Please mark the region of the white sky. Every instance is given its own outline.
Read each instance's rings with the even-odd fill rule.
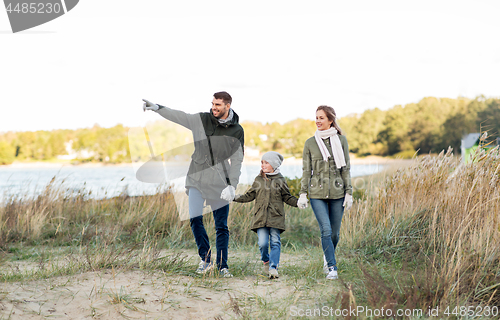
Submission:
[[[313,119],[316,107],[321,104],[332,105],[340,116],[376,107],[383,109],[418,101],[425,96],[449,97],[485,95],[491,97],[500,97],[500,1],[422,1],[304,1],[251,1],[81,0],[75,8],[62,17],[24,32],[12,34],[6,11],[0,9],[0,132],[90,127],[96,123],[106,128],[121,123],[127,126],[139,126],[161,117],[151,112],[142,113],[142,98],[191,113],[209,110],[214,92],[225,90],[233,96],[233,107],[241,119],[283,123],[297,118]]]

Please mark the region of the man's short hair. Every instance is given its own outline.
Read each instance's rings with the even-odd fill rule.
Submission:
[[[217,99],[222,99],[225,104],[231,104],[232,102],[232,98],[227,92],[223,91],[222,92],[218,92],[214,94],[214,98]]]

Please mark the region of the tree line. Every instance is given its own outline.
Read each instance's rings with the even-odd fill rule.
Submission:
[[[418,150],[419,154],[438,153],[442,150],[452,147],[456,154],[460,153],[461,141],[466,134],[483,131],[488,131],[490,140],[497,138],[500,127],[500,99],[479,96],[474,99],[460,97],[456,99],[428,97],[422,99],[418,102],[404,105],[398,105],[384,111],[377,108],[366,110],[360,114],[352,114],[338,119],[338,123],[348,140],[350,152],[359,156],[377,155],[386,156],[412,157]],[[264,124],[257,122],[245,123],[245,132],[246,146],[255,147],[263,151],[273,150],[298,157],[302,155],[303,146],[306,140],[313,135],[316,129],[313,119],[309,120],[298,119],[282,125],[278,123]]]
[[[367,110],[360,114],[352,114],[338,119],[340,127],[348,139],[350,151],[358,156],[376,155],[385,156],[412,156],[417,150],[421,153],[437,153],[451,145],[456,154],[460,152],[461,140],[465,134],[488,130],[490,138],[496,138],[500,124],[500,99],[481,96],[472,99],[460,97],[456,99],[427,97],[416,103],[396,106],[384,111],[377,108]],[[181,153],[182,146],[191,142],[192,138],[188,130],[165,120],[161,120],[145,125],[152,145],[148,144],[141,128],[129,128],[120,124],[110,128],[105,128],[95,125],[91,128],[71,130],[65,129],[46,131],[8,132],[0,134],[0,164],[9,164],[15,161],[44,161],[65,158],[75,162],[93,162],[116,163],[135,161],[147,161],[153,152],[157,155],[169,150],[179,150],[172,153]],[[299,119],[284,124],[247,121],[242,122],[245,132],[245,149],[257,149],[262,152],[273,150],[288,156],[301,157],[304,143],[316,130],[314,119]]]
[[[466,134],[483,131],[488,131],[490,139],[496,139],[500,125],[500,99],[479,96],[474,99],[460,98],[455,99],[427,97],[416,103],[411,103],[404,106],[398,105],[386,111],[382,111],[376,108],[368,110],[361,114],[342,118],[339,122],[348,135],[349,147],[352,152],[359,155],[399,155],[413,153],[418,150],[420,154],[437,153],[451,146],[455,153],[459,153],[462,139]]]

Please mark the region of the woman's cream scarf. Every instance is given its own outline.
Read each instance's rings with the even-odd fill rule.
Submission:
[[[324,162],[329,160],[327,159],[331,156],[325,144],[322,139],[330,138],[330,144],[332,148],[333,157],[336,164],[337,168],[340,168],[346,165],[344,154],[340,140],[338,136],[337,131],[334,127],[329,128],[331,129],[321,131],[317,130],[315,133],[315,139],[323,157]]]

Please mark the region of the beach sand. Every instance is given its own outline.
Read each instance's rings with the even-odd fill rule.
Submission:
[[[213,275],[193,276],[157,271],[127,270],[103,270],[92,272],[86,272],[70,276],[60,276],[42,280],[7,283],[3,283],[0,298],[0,317],[7,319],[44,319],[48,318],[69,319],[228,319],[239,318],[252,303],[250,301],[275,301],[288,297],[295,292],[297,283],[287,281],[286,268],[291,263],[299,263],[297,257],[283,253],[280,266],[283,271],[279,279],[270,280],[261,273],[259,267],[254,275],[230,278],[220,278]],[[182,253],[189,256],[195,270],[199,258],[195,254],[195,250]],[[230,253],[230,259],[238,259],[239,253]],[[260,267],[260,261],[256,258],[255,263]],[[18,264],[10,263],[15,268]],[[37,269],[36,262],[33,268]]]

